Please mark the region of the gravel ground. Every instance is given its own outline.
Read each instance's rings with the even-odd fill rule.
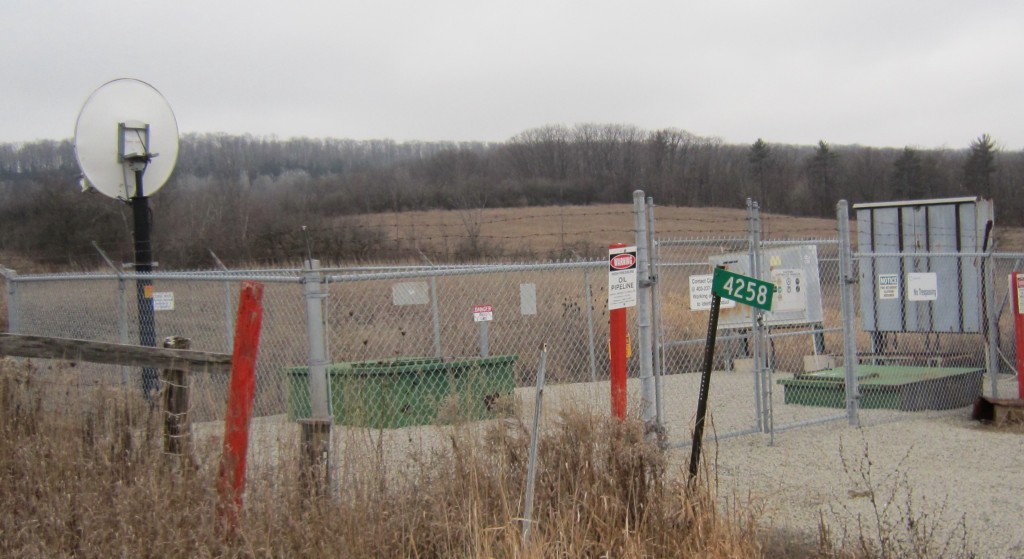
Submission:
[[[767,524],[814,533],[821,513],[837,529],[855,530],[857,514],[870,523],[875,520],[863,475],[869,475],[880,506],[893,494],[895,507],[883,515],[888,522],[925,515],[937,530],[936,541],[944,541],[963,519],[971,548],[982,558],[1024,557],[1024,534],[1020,530],[1020,505],[1016,498],[1024,484],[1024,434],[982,426],[969,419],[969,410],[963,409],[940,415],[926,415],[856,428],[840,423],[802,428],[775,434],[775,446],[768,446],[764,436],[749,436],[718,442],[715,469],[721,489],[765,502]],[[912,513],[903,513],[911,502]]]
[[[845,420],[779,431],[784,424],[821,419],[840,411],[783,404],[781,389],[773,394],[776,430],[774,441],[764,433],[726,438],[706,446],[709,457],[714,460],[720,494],[765,505],[765,524],[815,536],[822,514],[839,538],[845,529],[855,536],[858,516],[872,527],[877,519],[900,526],[894,533],[905,533],[906,519],[924,520],[918,526],[935,528],[934,542],[945,542],[963,523],[970,546],[981,557],[1001,558],[1024,557],[1024,533],[1019,530],[1021,508],[1016,498],[1024,484],[1024,431],[996,428],[970,420],[970,408],[933,412],[897,412],[889,410],[862,410],[860,428],[852,428]],[[734,417],[747,415],[746,400],[738,399],[753,382],[748,376],[726,373],[713,375],[710,394],[717,425],[741,425]],[[679,393],[672,401],[696,401],[696,390],[691,390],[692,379],[665,383],[665,394]],[[672,452],[672,461],[685,469],[689,459],[689,446]],[[1016,394],[1015,379],[1001,380],[1000,395]],[[879,511],[889,502],[892,506],[880,515],[874,513],[868,488],[873,489]],[[692,410],[695,403],[679,407]]]
[[[868,489],[872,489],[880,510],[889,501],[892,506],[880,516],[883,521],[901,526],[893,532],[899,535],[910,517],[935,530],[933,542],[962,541],[956,534],[962,522],[971,549],[984,558],[1024,557],[1024,533],[1019,530],[1021,506],[1016,499],[1024,485],[1024,431],[984,426],[970,419],[970,408],[941,411],[903,412],[888,410],[861,410],[861,428],[850,427],[844,410],[784,404],[781,386],[773,384],[774,440],[766,434],[727,435],[755,427],[753,376],[741,373],[715,372],[710,385],[709,407],[719,440],[706,430],[707,456],[714,461],[720,495],[764,506],[764,523],[815,538],[822,514],[838,538],[847,530],[852,537],[857,531],[857,517],[874,524],[876,518]],[[693,423],[699,386],[699,373],[663,377],[663,411],[671,442],[686,443]],[[554,386],[545,391],[545,410],[567,402],[604,402],[596,407],[606,412],[608,387],[607,383]],[[691,449],[685,445],[671,451],[671,460],[681,474],[687,469]],[[1000,395],[1016,394],[1016,380],[1007,377],[1000,382]],[[841,420],[789,429],[785,426],[837,418]],[[629,395],[639,394],[640,382],[629,380]],[[520,390],[524,402],[532,402],[533,390]]]

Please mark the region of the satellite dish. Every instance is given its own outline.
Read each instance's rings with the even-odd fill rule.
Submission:
[[[98,191],[110,197],[126,200],[137,197],[135,171],[145,170],[145,179],[141,196],[148,197],[161,188],[169,178],[176,163],[179,145],[177,124],[173,112],[164,97],[152,86],[136,79],[122,78],[105,83],[91,94],[80,111],[75,127],[75,150],[77,161],[89,184]]]

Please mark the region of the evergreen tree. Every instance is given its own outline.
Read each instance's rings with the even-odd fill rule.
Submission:
[[[995,154],[997,150],[993,141],[989,134],[985,133],[974,140],[970,146],[970,151],[963,167],[963,177],[962,188],[971,193],[990,198],[992,194],[992,174],[996,171]]]
[[[836,197],[837,169],[838,156],[824,140],[820,140],[813,155],[808,161],[806,169],[810,186],[812,199],[815,205],[814,212],[818,215],[827,215],[832,201]]]
[[[890,177],[890,182],[894,195],[898,198],[910,200],[929,196],[929,192],[924,183],[924,173],[921,159],[917,151],[909,147],[905,147],[903,152],[893,165],[893,171]]]
[[[748,153],[748,160],[751,166],[750,169],[758,190],[759,200],[762,210],[767,208],[767,177],[768,171],[771,165],[772,156],[772,152],[771,148],[762,138],[758,138],[750,147]]]

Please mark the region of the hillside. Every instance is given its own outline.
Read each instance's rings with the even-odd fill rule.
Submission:
[[[469,251],[475,238],[480,252],[524,259],[548,258],[597,257],[612,242],[632,242],[634,225],[631,204],[609,204],[604,205],[486,209],[480,210],[438,210],[372,214],[337,219],[334,223],[339,226],[358,226],[382,235],[389,250],[416,256],[418,250],[428,257],[444,260],[458,259],[460,250]],[[741,209],[672,207],[658,206],[655,211],[655,233],[660,238],[744,237],[747,233],[747,212]],[[833,238],[838,235],[835,219],[796,217],[762,213],[763,238],[770,239]],[[1024,252],[1024,229],[1017,227],[1001,227],[997,224],[995,231],[996,249],[1003,252]],[[856,234],[856,222],[851,220],[851,233]]]

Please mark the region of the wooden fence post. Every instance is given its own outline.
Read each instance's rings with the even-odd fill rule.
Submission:
[[[300,484],[310,495],[321,494],[329,487],[329,457],[331,426],[331,419],[313,419],[302,419],[298,421],[301,426],[301,442],[302,450],[300,454]]]
[[[165,419],[164,424],[164,451],[172,455],[179,456],[187,452],[190,447],[188,439],[189,435],[188,413],[189,403],[189,378],[188,371],[183,369],[169,369],[162,369],[162,378],[164,386],[163,398]],[[176,336],[172,336],[164,339],[163,347],[170,349],[189,349],[191,345],[191,339]]]

